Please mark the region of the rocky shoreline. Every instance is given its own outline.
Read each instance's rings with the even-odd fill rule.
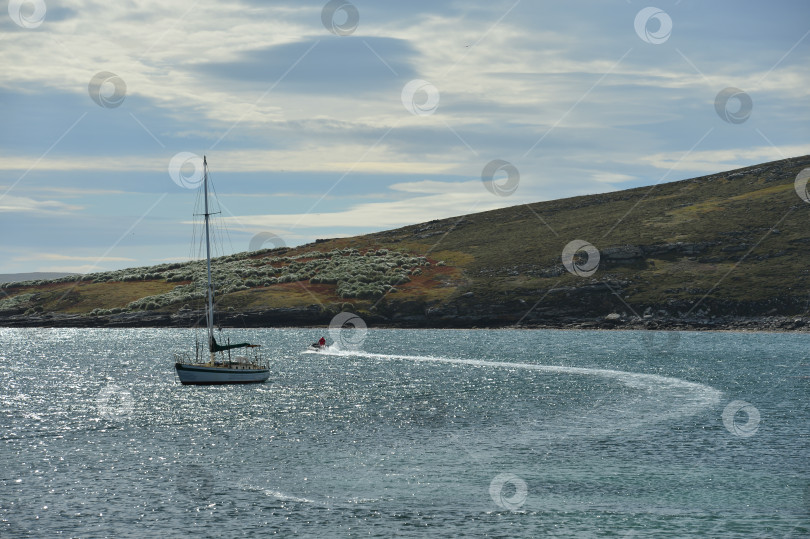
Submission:
[[[425,313],[394,316],[362,312],[358,314],[368,327],[414,329],[422,328],[441,329],[561,329],[694,331],[698,330],[739,331],[810,332],[810,317],[798,316],[735,316],[695,317],[627,316],[617,313],[596,317],[565,317],[542,319],[520,320],[519,316],[450,315],[428,309]],[[204,324],[203,313],[196,311],[183,311],[175,313],[141,311],[99,316],[72,314],[14,315],[0,318],[0,327],[107,328],[163,327],[168,328],[185,328]],[[259,311],[231,312],[218,315],[217,324],[223,327],[249,328],[294,327],[327,327],[335,313],[323,310],[318,304],[305,307],[271,309]]]

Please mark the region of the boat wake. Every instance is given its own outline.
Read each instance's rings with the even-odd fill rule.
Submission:
[[[598,396],[583,404],[592,406],[586,410],[580,409],[572,415],[551,420],[547,417],[525,417],[520,420],[536,434],[540,431],[547,431],[550,437],[585,436],[596,436],[636,429],[648,424],[692,416],[719,404],[723,392],[708,385],[668,376],[607,369],[459,358],[415,355],[387,354],[341,349],[334,347],[316,353],[334,356],[366,358],[381,361],[404,361],[532,371],[543,373],[591,376],[615,381],[633,390],[629,395],[624,395],[618,402]]]

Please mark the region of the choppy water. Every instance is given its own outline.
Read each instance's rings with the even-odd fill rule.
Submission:
[[[0,329],[0,536],[136,537],[269,535],[331,537],[351,536],[636,537],[805,537],[810,535],[809,407],[810,336],[779,334],[523,331],[370,330],[360,349],[307,354],[301,350],[320,335],[318,330],[292,329],[230,331],[232,339],[244,337],[264,344],[274,372],[268,384],[248,386],[198,387],[179,385],[173,371],[173,354],[192,346],[187,330]]]

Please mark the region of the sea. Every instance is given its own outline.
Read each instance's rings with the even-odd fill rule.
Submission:
[[[810,334],[539,330],[395,330],[258,329],[224,330],[229,339],[261,343],[273,373],[265,384],[230,386],[182,386],[174,375],[174,355],[194,349],[194,332],[181,329],[4,329],[0,329],[0,537],[33,537],[620,537],[794,538],[810,536]],[[306,349],[323,334],[332,346],[321,353]]]

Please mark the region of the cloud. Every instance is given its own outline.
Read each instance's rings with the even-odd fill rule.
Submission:
[[[85,274],[98,272],[107,270],[98,267],[98,266],[90,264],[86,264],[84,265],[52,265],[39,267],[33,271],[44,272],[53,272],[76,273]]]
[[[597,182],[610,184],[615,183],[620,183],[632,181],[635,181],[639,178],[625,174],[613,173],[605,171],[593,171],[591,174],[592,179]]]
[[[61,195],[67,197],[98,196],[121,195],[126,195],[135,194],[137,191],[129,191],[109,189],[97,189],[77,187],[64,187],[55,185],[51,186],[46,185],[44,186],[30,186],[26,187],[27,191],[51,193]],[[9,189],[10,185],[4,186],[0,185],[0,190]]]
[[[84,209],[82,206],[67,204],[63,202],[52,200],[39,200],[31,198],[12,195],[7,193],[0,196],[0,213],[7,212],[15,212],[56,215],[61,214],[73,213]]]
[[[732,149],[694,151],[690,153],[682,152],[662,152],[647,156],[639,157],[640,161],[647,163],[659,169],[680,171],[719,172],[744,167],[763,162],[777,160],[807,154],[810,149],[808,145],[792,145],[779,147],[769,146],[763,146]]]
[[[502,198],[494,196],[486,191],[480,181],[467,181],[465,182],[419,182],[395,184],[396,190],[413,193],[431,193],[424,196],[417,196],[395,201],[362,203],[354,205],[345,210],[328,212],[252,215],[244,215],[223,218],[229,226],[253,230],[263,230],[281,227],[293,230],[301,228],[362,228],[372,226],[376,229],[392,228],[436,219],[463,215],[505,207],[524,202],[521,198]]]
[[[218,173],[231,172],[254,172],[275,170],[343,173],[349,171],[362,172],[439,174],[458,169],[458,164],[452,155],[442,160],[435,155],[429,160],[415,160],[391,147],[384,145],[371,149],[364,144],[336,143],[317,152],[307,148],[283,150],[246,150],[218,151],[209,161]],[[36,162],[35,169],[39,171],[125,171],[157,172],[168,175],[168,168],[172,155],[161,151],[159,155],[139,156],[125,155],[98,157],[91,159],[78,155],[70,155],[47,157],[37,160],[34,156],[14,155],[10,154],[0,155],[0,170],[13,171],[26,171]]]
[[[281,92],[302,92],[306,94],[346,94],[355,96],[392,90],[416,75],[411,63],[416,59],[416,52],[408,40],[385,37],[333,37],[329,36],[273,45],[262,48],[238,51],[233,58],[220,62],[208,62],[194,65],[193,70],[216,79],[229,86],[242,82],[254,84],[263,89],[277,85]]]
[[[421,193],[440,194],[445,195],[454,191],[461,190],[466,191],[473,187],[480,188],[480,182],[451,182],[428,180],[422,180],[415,182],[407,182],[395,183],[389,186],[391,190],[412,193]]]
[[[118,262],[123,261],[130,262],[135,260],[134,258],[126,257],[119,257],[103,256],[105,257],[91,256],[65,255],[58,253],[36,253],[28,255],[16,256],[12,259],[15,261],[33,261],[37,260],[56,261],[91,261],[96,263],[113,262]]]

